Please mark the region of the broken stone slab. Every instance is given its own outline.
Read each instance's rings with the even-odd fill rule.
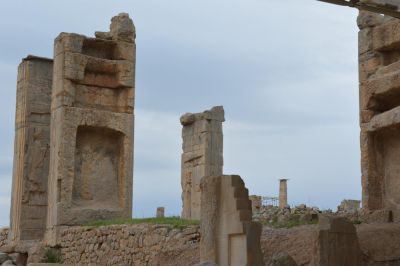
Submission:
[[[313,265],[330,265],[353,266],[359,266],[363,265],[362,258],[362,253],[359,244],[355,226],[347,219],[342,217],[335,217],[324,215],[319,215],[318,234],[316,241],[316,252]]]

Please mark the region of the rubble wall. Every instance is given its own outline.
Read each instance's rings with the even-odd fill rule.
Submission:
[[[153,265],[174,266],[193,265],[199,262],[199,247],[200,235],[198,226],[191,226],[181,230],[168,225],[161,225],[139,224],[137,225],[121,225],[107,226],[95,228],[81,227],[71,227],[61,231],[61,239],[60,244],[62,257],[66,265]]]

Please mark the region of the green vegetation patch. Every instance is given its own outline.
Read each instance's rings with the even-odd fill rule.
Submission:
[[[54,249],[48,248],[50,249],[46,249],[44,255],[42,262],[45,263],[63,263],[63,260],[61,259],[61,255],[59,250],[55,249]]]
[[[196,220],[191,220],[183,219],[177,216],[171,216],[173,217],[155,218],[144,218],[124,219],[120,219],[102,220],[96,221],[86,224],[86,226],[96,227],[112,225],[120,225],[127,224],[125,225],[140,224],[164,224],[171,225],[175,228],[179,228],[182,229],[187,227],[191,225],[198,225],[200,221]]]

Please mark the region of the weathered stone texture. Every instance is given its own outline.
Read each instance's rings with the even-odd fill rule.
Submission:
[[[341,212],[356,212],[360,210],[360,201],[358,200],[342,200],[341,204],[338,207],[338,211]]]
[[[156,217],[159,218],[164,218],[165,214],[165,208],[163,207],[158,207],[156,211]]]
[[[182,204],[183,202],[182,213],[182,217],[188,219],[200,219],[200,204],[201,200],[200,183],[202,177],[214,175],[222,175],[223,165],[223,143],[222,122],[225,121],[224,116],[224,111],[222,106],[217,106],[209,110],[199,113],[194,114],[190,113],[185,114],[179,119],[183,126],[182,133],[183,143],[182,147],[183,151],[182,155],[181,168]]]
[[[331,266],[352,266],[363,265],[361,248],[359,244],[356,229],[352,223],[343,218],[324,217],[320,217],[320,225],[310,226],[302,226],[289,229],[278,229],[264,228],[261,240],[264,253],[264,260],[272,263],[274,254],[284,252],[290,255],[298,265],[321,266],[333,265]],[[370,247],[365,248],[370,250]]]
[[[284,208],[288,207],[287,187],[287,183],[288,179],[280,179],[279,194],[279,208],[283,209]]]
[[[400,151],[399,127],[400,123],[400,51],[400,20],[390,18],[366,12],[360,12],[358,19],[358,24],[360,28],[359,37],[359,68],[360,90],[361,161],[363,194],[363,208],[370,210],[389,209],[400,209],[400,198],[398,192],[400,187],[399,176],[400,168],[398,162]]]
[[[200,240],[199,230],[199,226],[191,226],[184,229],[175,229],[171,226],[167,225],[157,225],[142,224],[138,225],[119,225],[94,228],[73,227],[61,230],[61,240],[60,244],[62,257],[64,264],[69,265],[135,265],[139,266],[150,265],[177,266],[182,266],[193,265],[199,262],[199,248],[198,244]]]
[[[35,240],[42,239],[45,229],[47,205],[47,187],[49,166],[50,146],[50,112],[53,62],[49,59],[32,56],[27,56],[18,67],[17,100],[15,130],[15,138],[13,176],[11,212],[10,213],[10,241],[29,240]]]
[[[5,227],[7,228],[1,228],[0,231],[0,247],[2,247],[8,244],[9,240],[9,228]]]
[[[132,21],[127,14],[122,14],[112,19],[110,33],[97,33],[98,38],[90,38],[77,34],[61,33],[55,40],[51,122],[51,143],[47,230],[49,243],[56,244],[58,227],[69,225],[80,225],[93,220],[122,217],[131,218],[132,208],[133,149],[133,126],[135,59],[134,27]]]
[[[261,209],[262,205],[262,197],[260,196],[254,195],[250,195],[249,198],[251,202],[252,206],[252,211],[254,216],[254,213],[258,213]]]
[[[351,222],[344,218],[339,217],[321,216],[319,218],[319,228],[316,246],[317,247],[313,265],[330,266],[362,266],[362,255],[358,240],[355,226]]]
[[[264,265],[260,245],[260,240],[262,225],[252,221],[251,201],[249,200],[248,193],[240,176],[232,175],[224,175],[222,176],[208,176],[203,178],[201,182],[201,228],[200,261],[212,261],[221,266],[238,266],[242,265],[255,266]]]

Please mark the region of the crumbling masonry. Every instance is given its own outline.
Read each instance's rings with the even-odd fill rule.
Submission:
[[[361,12],[358,19],[359,33],[359,63],[360,97],[361,153],[363,197],[363,208],[371,210],[388,209],[395,210],[400,209],[400,196],[398,192],[400,187],[400,166],[399,162],[400,152],[400,52],[400,20],[365,12]]]
[[[49,168],[50,144],[50,109],[52,81],[52,72],[53,64],[51,59],[29,56],[21,62],[18,69],[17,100],[15,130],[14,164],[13,175],[10,233],[9,237],[11,241],[16,242],[23,240],[33,240],[42,239],[45,231],[47,207],[47,179]]]
[[[183,126],[182,133],[183,142],[182,147],[183,151],[182,155],[181,168],[182,203],[183,203],[182,212],[182,217],[188,219],[200,219],[200,204],[201,200],[200,183],[202,176],[222,175],[223,167],[223,143],[222,122],[224,122],[224,110],[222,106],[217,106],[209,110],[199,113],[186,113],[179,119]]]
[[[54,60],[30,56],[23,60],[19,67],[17,93],[16,129],[11,214],[11,227],[10,240],[17,242],[21,240],[42,240],[46,232],[47,244],[56,244],[58,227],[70,225],[81,225],[97,219],[130,218],[132,210],[134,93],[135,59],[135,29],[132,21],[126,13],[113,17],[109,32],[96,32],[96,38],[89,38],[79,34],[62,33],[55,39]]]

